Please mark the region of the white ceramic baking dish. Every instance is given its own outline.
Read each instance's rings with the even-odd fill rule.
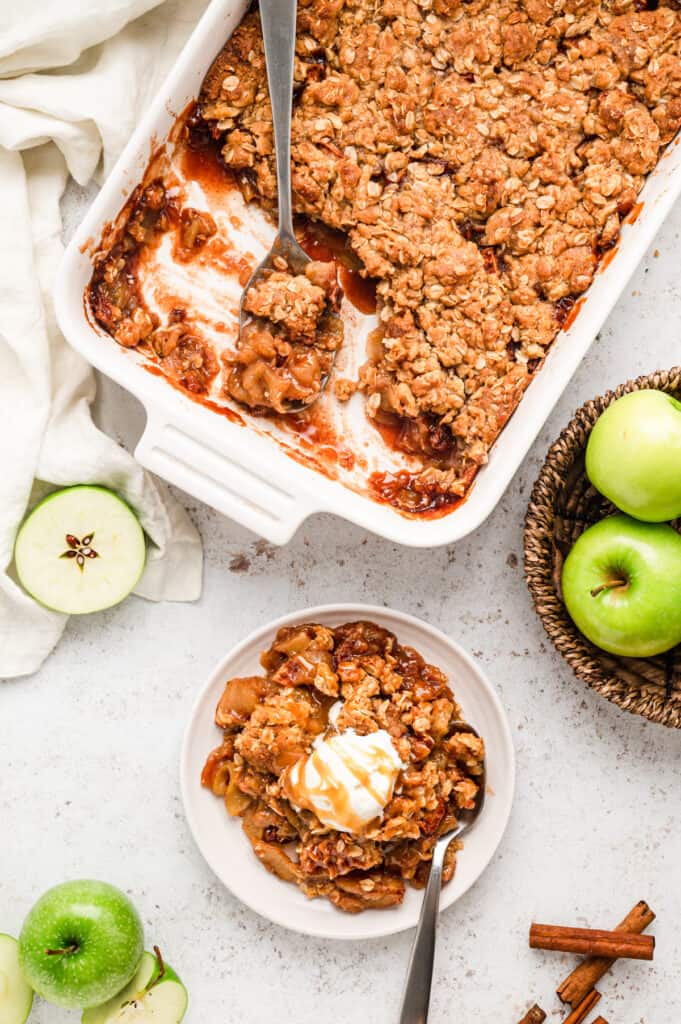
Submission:
[[[82,296],[92,270],[89,242],[100,237],[105,223],[115,218],[147,166],[152,144],[166,138],[178,114],[196,97],[208,67],[246,10],[245,0],[213,0],[67,249],[56,289],[56,308],[60,327],[71,344],[99,369],[135,395],[146,407],[147,426],[135,453],[141,464],[276,544],[288,541],[303,520],[315,512],[331,511],[393,541],[412,546],[435,546],[458,540],[479,526],[492,511],[677,197],[681,194],[681,149],[678,136],[669,147],[639,197],[643,205],[635,222],[625,225],[617,253],[597,275],[573,324],[558,336],[542,368],[492,450],[488,464],[480,471],[466,501],[440,519],[410,519],[291,459],[273,439],[239,425],[190,400],[159,377],[153,376],[89,320]]]

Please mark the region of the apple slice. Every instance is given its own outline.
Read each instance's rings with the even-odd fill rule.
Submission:
[[[111,491],[98,486],[78,485],[51,494],[36,507],[20,528],[15,545],[15,565],[20,582],[36,600],[51,609],[68,614],[84,614],[102,610],[123,601],[138,581],[144,568],[146,555],[145,537],[139,522],[129,506]]]
[[[30,1012],[33,1000],[33,991],[26,981],[19,965],[18,944],[16,940],[8,935],[0,934],[0,1024],[24,1024]]]
[[[137,973],[127,987],[102,1006],[85,1010],[82,1016],[82,1024],[155,1024],[180,1024],[185,1015],[188,1004],[187,991],[177,975],[163,960],[156,946],[156,957],[147,951],[143,954]]]

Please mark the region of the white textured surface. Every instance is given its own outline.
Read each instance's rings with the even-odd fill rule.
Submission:
[[[518,754],[517,802],[500,852],[478,885],[441,919],[431,1024],[514,1024],[536,998],[556,1021],[562,1019],[553,991],[574,960],[526,949],[530,920],[611,926],[639,899],[646,898],[658,913],[655,963],[621,965],[603,979],[600,1011],[611,1024],[673,1024],[681,1018],[681,940],[678,924],[681,907],[681,735],[625,714],[584,688],[548,645],[532,609],[522,576],[522,524],[528,493],[548,444],[582,401],[634,375],[681,363],[681,289],[677,275],[681,209],[677,207],[496,511],[477,533],[452,548],[421,552],[399,548],[329,516],[308,521],[289,546],[276,550],[187,497],[186,504],[204,536],[207,580],[202,600],[194,605],[153,605],[134,598],[110,612],[71,621],[60,647],[38,676],[2,685],[0,931],[17,932],[30,903],[49,885],[74,876],[99,876],[128,890],[144,917],[148,943],[157,942],[190,987],[189,1023],[302,1024],[360,1019],[370,1024],[395,1021],[411,937],[406,935],[364,944],[339,944],[298,937],[252,915],[227,894],[204,865],[187,832],[178,796],[178,747],[196,689],[225,650],[256,625],[294,608],[341,599],[383,603],[417,614],[450,633],[479,659],[508,709]],[[134,400],[104,381],[98,409],[104,427],[128,444],[140,434],[144,416]],[[36,1003],[32,1024],[62,1024],[76,1016]],[[72,191],[67,209],[75,220],[87,198]]]

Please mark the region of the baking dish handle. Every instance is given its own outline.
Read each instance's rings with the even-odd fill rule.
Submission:
[[[193,430],[189,433],[176,423],[171,423],[147,409],[147,425],[135,451],[135,457],[143,466],[275,544],[286,544],[306,517],[320,509],[304,496],[295,493],[285,480],[274,480],[270,467],[247,465],[243,459],[217,449],[206,437],[198,438]]]

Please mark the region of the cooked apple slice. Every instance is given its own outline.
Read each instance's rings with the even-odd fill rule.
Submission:
[[[15,565],[20,582],[36,600],[51,609],[68,614],[83,614],[102,610],[118,603],[129,594],[139,579],[144,568],[146,555],[145,537],[139,522],[130,507],[114,493],[102,487],[82,485],[68,488],[51,494],[34,509],[20,529],[15,546]]]
[[[26,981],[20,968],[18,954],[18,945],[16,940],[10,936],[0,933],[0,1024],[24,1024],[28,1017],[33,1002],[33,991]]]
[[[106,1003],[99,1007],[88,1009],[82,1014],[82,1024],[180,1024],[185,1015],[188,1003],[188,994],[178,976],[162,959],[159,951],[155,946],[156,956],[146,951],[143,955],[137,973],[127,987]]]

